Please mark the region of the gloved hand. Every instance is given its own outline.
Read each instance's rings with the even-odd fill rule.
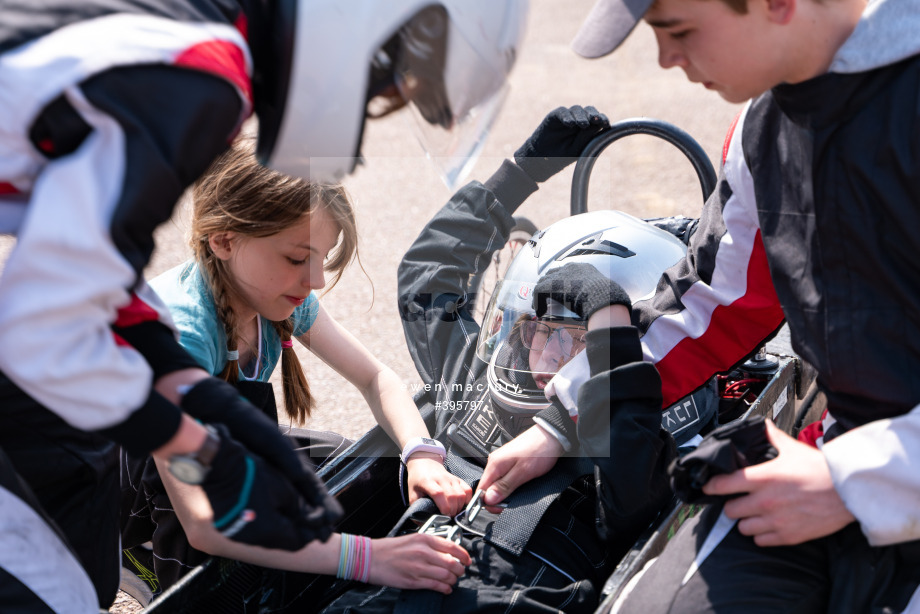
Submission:
[[[550,271],[539,280],[534,290],[533,306],[538,318],[543,316],[547,310],[547,301],[551,299],[561,304],[572,311],[584,320],[588,320],[593,313],[609,305],[618,304],[631,309],[631,301],[627,293],[621,286],[598,271],[594,266],[584,263],[569,263],[561,267]]]
[[[205,423],[225,425],[231,436],[262,461],[262,465],[275,471],[278,482],[286,481],[304,499],[301,507],[285,507],[297,518],[291,517],[291,521],[303,522],[324,542],[331,533],[333,526],[342,516],[341,507],[328,493],[322,483],[312,470],[312,464],[308,458],[295,452],[291,441],[280,433],[277,424],[241,397],[233,386],[215,378],[207,378],[197,383],[182,398],[180,407],[190,415]],[[213,472],[219,459],[215,459]]]
[[[549,113],[527,141],[514,153],[515,163],[537,183],[545,181],[576,160],[590,141],[609,128],[609,119],[592,107],[573,106],[569,108],[560,107]]]
[[[757,415],[740,422],[729,423],[715,429],[706,436],[696,449],[684,456],[673,460],[668,470],[672,488],[679,498],[686,503],[721,503],[741,495],[706,495],[701,489],[713,476],[733,473],[740,469],[772,460],[778,456],[778,451],[768,438],[765,417]]]
[[[340,516],[341,509],[335,500],[327,497],[324,510],[308,504],[290,482],[272,466],[247,450],[232,438],[226,425],[214,424],[220,438],[220,445],[207,475],[201,485],[208,497],[214,513],[214,526],[227,538],[247,544],[293,551],[318,538],[325,541],[331,532],[331,525],[318,521],[326,517],[332,507]]]

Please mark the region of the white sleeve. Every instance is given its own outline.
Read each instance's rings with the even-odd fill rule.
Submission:
[[[920,444],[920,405],[907,414],[898,417],[871,422],[835,438],[822,447],[836,488],[848,510],[856,517],[871,546],[882,546],[920,539]]]
[[[581,387],[590,377],[590,367],[587,356],[587,352],[581,352],[559,370],[549,382],[543,393],[549,401],[555,395],[570,414],[573,418],[578,415],[577,401],[578,393]]]
[[[145,359],[132,347],[117,342],[111,327],[119,308],[126,306],[131,298],[128,290],[135,282],[135,271],[116,249],[109,231],[111,217],[122,191],[125,174],[125,140],[121,127],[111,118],[92,108],[74,87],[67,97],[94,129],[74,153],[48,162],[37,178],[16,245],[4,269],[0,287],[0,369],[21,389],[78,429],[95,430],[119,424],[144,403],[150,393],[153,375]]]

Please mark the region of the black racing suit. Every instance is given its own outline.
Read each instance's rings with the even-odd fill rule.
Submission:
[[[140,277],[154,249],[153,229],[169,218],[183,191],[227,145],[251,110],[250,49],[238,27],[244,24],[240,3],[223,0],[41,0],[1,0],[0,13],[0,232],[18,235],[0,281],[0,503],[8,513],[0,521],[0,561],[0,611],[13,601],[27,608],[84,611],[112,603],[118,584],[118,462],[113,440],[138,454],[146,454],[173,438],[182,412],[151,388],[156,377],[196,364],[178,345],[165,310]]]
[[[665,398],[680,396],[711,374],[739,361],[786,319],[796,352],[817,369],[817,384],[828,397],[821,450],[840,498],[857,521],[831,535],[791,547],[761,548],[734,527],[705,559],[698,559],[701,541],[718,517],[718,508],[685,526],[628,600],[627,612],[853,612],[902,611],[920,582],[920,480],[917,465],[920,453],[920,269],[918,265],[920,212],[920,8],[918,0],[871,1],[854,31],[836,53],[829,72],[797,84],[781,84],[747,104],[728,139],[721,177],[705,207],[685,261],[670,271],[655,298],[634,306],[647,358],[655,362],[663,378]],[[913,594],[912,608],[920,607],[920,594]],[[699,571],[685,577],[692,563]]]
[[[476,523],[485,537],[467,531],[462,542],[474,561],[449,595],[375,587],[352,590],[333,602],[326,612],[438,611],[448,613],[471,612],[592,612],[597,606],[600,588],[614,566],[670,499],[665,470],[676,452],[673,439],[661,426],[660,380],[652,364],[643,361],[636,329],[629,327],[589,331],[586,341],[591,377],[580,389],[577,424],[572,424],[577,449],[560,459],[553,471],[527,485],[550,484],[543,492],[556,497],[539,519],[524,516],[536,526],[521,554],[513,554],[504,546],[499,525],[506,514],[513,519],[516,492],[508,499],[509,507],[499,517]],[[452,426],[491,411],[488,390],[483,375],[486,365],[474,355],[480,329],[470,314],[467,282],[509,238],[514,210],[537,186],[516,166],[508,162],[484,185],[475,181],[460,190],[426,226],[399,267],[400,307],[409,348],[436,411],[436,436],[449,448],[448,469],[461,475],[471,467],[456,457],[470,456],[447,435]],[[554,404],[542,412],[552,424],[571,419],[562,407]]]

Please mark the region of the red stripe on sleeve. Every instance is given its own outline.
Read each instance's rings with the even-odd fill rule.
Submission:
[[[819,420],[804,427],[797,436],[797,440],[816,448],[818,447],[817,440],[823,440],[823,423]]]
[[[10,183],[6,182],[0,182],[0,195],[5,194],[18,194],[19,190],[15,186]]]
[[[246,16],[241,10],[235,21],[234,26],[242,35],[244,39],[248,41],[248,21]]]
[[[191,68],[218,75],[230,81],[242,91],[250,102],[252,101],[252,87],[250,78],[246,70],[245,57],[241,49],[229,41],[211,40],[194,45],[183,52],[175,59],[175,65]]]
[[[158,312],[143,301],[137,295],[132,294],[131,303],[125,307],[118,310],[115,326],[122,327],[128,327],[147,322],[160,320]]]
[[[720,306],[715,309],[705,333],[698,338],[685,338],[655,365],[662,377],[663,407],[669,406],[704,383],[716,373],[726,371],[754,349],[768,335],[779,327],[784,318],[770,275],[760,231],[756,235],[748,268],[746,291],[742,297],[727,306]]]
[[[722,155],[722,165],[724,165],[727,158],[728,152],[733,135],[743,111],[737,114],[730,125],[723,144]]]

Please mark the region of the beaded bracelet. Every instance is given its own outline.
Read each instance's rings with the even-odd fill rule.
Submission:
[[[341,533],[341,545],[339,563],[336,578],[348,580],[358,580],[367,584],[369,579],[371,559],[371,539],[364,536]]]

